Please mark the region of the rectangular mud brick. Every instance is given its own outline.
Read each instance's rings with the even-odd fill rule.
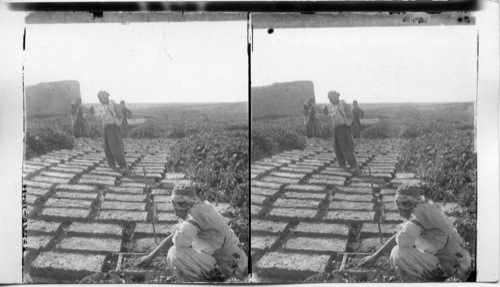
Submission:
[[[372,190],[371,188],[361,187],[343,186],[336,186],[335,188],[340,191],[344,193],[352,193],[368,195],[372,196]]]
[[[333,237],[346,236],[348,235],[349,227],[346,225],[341,224],[323,223],[311,223],[301,222],[296,226],[294,230],[294,234],[298,235],[320,237]],[[253,227],[253,219],[252,221],[252,229]]]
[[[279,190],[263,188],[255,187],[252,186],[250,189],[252,196],[253,199],[254,194],[258,195],[271,196],[275,195]]]
[[[384,197],[387,196],[392,196],[390,195],[394,196],[395,195],[397,190],[395,189],[389,189],[385,188],[381,190],[381,194],[382,193]]]
[[[286,208],[279,208],[275,207],[269,212],[269,217],[278,219],[279,220],[287,221],[288,222],[302,220],[313,220],[317,214],[317,210],[315,209],[308,209]]]
[[[282,198],[286,198],[303,199],[311,199],[320,200],[320,201],[324,199],[326,195],[326,194],[318,193],[302,192],[290,191],[286,191],[282,196]]]
[[[32,205],[25,205],[27,206],[23,207],[23,215],[24,215],[28,218],[32,217],[36,212],[38,208]]]
[[[354,177],[350,179],[351,183],[366,183],[370,184],[370,180],[369,175],[367,177],[366,175],[363,177]],[[379,184],[381,184],[385,183],[385,180],[382,178],[376,178],[372,176],[372,178],[371,182]]]
[[[326,189],[326,187],[325,186],[315,185],[305,185],[293,184],[291,185],[287,185],[285,188],[285,190],[299,191],[304,192],[312,192],[323,193]]]
[[[45,202],[44,206],[47,207],[68,207],[85,208],[90,209],[92,204],[91,200],[76,199],[76,200],[71,199],[57,198],[50,198]]]
[[[254,174],[256,173],[251,172],[250,177],[251,179],[255,179],[261,175],[258,174]]]
[[[314,175],[310,178],[317,179],[322,179],[326,180],[339,181],[343,182],[345,179],[345,177],[341,176],[334,176],[326,175],[316,174],[318,175]]]
[[[331,185],[342,186],[345,184],[345,180],[334,180],[326,179],[310,178],[308,182],[308,183],[313,184],[318,184]]]
[[[79,185],[61,184],[55,187],[56,190],[72,191],[77,192],[92,192],[96,191],[96,187],[95,186],[85,185],[77,184]]]
[[[268,197],[264,196],[256,195],[252,195],[251,198],[251,203],[253,204],[262,205],[267,198],[268,200]]]
[[[261,165],[265,165],[269,166],[280,167],[284,165],[283,163],[270,161],[259,161],[261,162],[257,162],[256,164]]]
[[[270,175],[273,176],[289,178],[295,179],[299,179],[299,180],[303,178],[306,174],[293,173],[279,172],[271,172]]]
[[[113,171],[104,171],[94,170],[90,172],[90,175],[103,176],[121,177],[124,174]]]
[[[34,161],[36,160],[32,160],[30,161],[24,161],[24,165],[28,166],[39,167],[48,167],[54,164],[51,163],[43,162],[39,161],[41,160]]]
[[[325,220],[332,221],[372,221],[374,217],[374,212],[370,211],[363,211],[341,210],[336,210],[334,211],[329,211],[325,218]]]
[[[98,238],[76,237],[66,237],[55,247],[57,250],[73,252],[94,253],[105,253],[120,252],[121,246],[121,239],[113,238]]]
[[[158,211],[174,212],[174,209],[172,205],[170,200],[159,200],[159,198],[155,197],[155,202],[157,206],[157,211]],[[146,206],[145,202],[144,204],[144,208]]]
[[[412,179],[416,177],[415,173],[399,173],[399,172],[395,174],[395,178],[398,179]]]
[[[168,212],[159,212],[158,215],[158,221],[161,222],[165,222],[176,223],[178,222],[178,218],[174,213]]]
[[[313,253],[321,253],[344,252],[347,244],[347,238],[322,238],[300,237],[293,237],[287,241],[284,245],[284,249],[290,251],[302,252]]]
[[[37,205],[42,202],[42,197],[37,195],[27,194],[25,196],[25,203],[32,205]]]
[[[40,233],[49,234],[54,234],[58,232],[61,226],[61,223],[57,222],[44,221],[42,220],[28,219],[26,223],[26,225],[25,229],[28,234],[36,234]]]
[[[144,238],[134,239],[133,244],[133,250],[129,250],[136,253],[149,253],[152,251],[163,241],[164,237],[158,236],[157,234],[157,243],[155,243],[154,238],[153,236]]]
[[[339,192],[336,192],[333,197],[333,200],[339,201],[343,201],[362,202],[373,202],[373,196],[370,194],[351,194]]]
[[[81,179],[97,180],[102,181],[113,181],[113,183],[116,179],[116,176],[111,176],[97,175],[93,175],[85,174],[81,176]]]
[[[62,199],[62,198],[66,199],[81,200],[88,200],[93,201],[97,200],[98,194],[96,193],[83,193],[73,192],[61,191],[57,191],[52,197],[53,199],[57,198]]]
[[[307,165],[303,165],[299,163],[300,164],[291,164],[285,167],[281,167],[284,168],[301,169],[306,169],[310,171],[311,172],[313,172],[319,169],[319,167],[315,166]]]
[[[156,196],[156,197],[163,196],[170,196],[172,192],[172,190],[170,189],[156,188],[152,190],[152,194]]]
[[[185,179],[186,177],[187,176],[183,173],[165,173],[165,179],[171,179],[169,180],[176,179]]]
[[[65,179],[71,179],[75,177],[77,175],[73,173],[58,172],[50,171],[42,171],[40,174],[44,176],[51,177],[53,177]]]
[[[298,168],[286,167],[282,167],[277,171],[284,172],[292,172],[296,173],[309,174],[314,172],[315,170],[316,169],[308,168]],[[253,172],[253,169],[252,170]]]
[[[386,221],[401,222],[405,219],[398,213],[400,212],[385,212]]]
[[[106,189],[108,190],[107,193],[116,193],[131,194],[140,195],[138,194],[143,194],[143,188],[146,186],[142,187],[123,187],[111,186],[107,186]]]
[[[143,188],[145,187],[144,183],[134,182],[121,182],[120,187],[130,187],[139,188]]]
[[[28,235],[26,238],[26,242],[23,244],[24,248],[31,250],[44,250],[48,248],[53,238],[53,235]]]
[[[279,183],[268,182],[258,181],[251,181],[251,188],[256,187],[272,189],[278,190],[283,184]]]
[[[252,216],[256,216],[261,212],[262,208],[261,206],[253,205],[251,205],[251,214]]]
[[[111,192],[107,192],[103,199],[106,201],[118,201],[133,202],[137,202],[139,203],[145,201],[147,195],[143,194],[120,194]]]
[[[89,214],[90,209],[75,208],[69,208],[49,207],[45,207],[41,213],[40,216],[45,219],[49,220],[64,221],[86,220]]]
[[[318,175],[333,176],[345,178],[345,177],[349,177],[353,174],[343,171],[334,171],[324,170]]]
[[[151,237],[151,239],[154,235],[153,230],[152,223],[146,223],[140,222],[138,223],[137,223],[134,229],[134,238],[138,238]],[[155,231],[157,236],[160,237],[160,236],[166,238],[169,233],[173,224],[160,224],[156,223],[155,226]]]
[[[271,248],[277,244],[279,236],[251,236],[251,249],[254,250],[266,250]]]
[[[263,178],[262,177],[262,181],[268,182],[272,182],[286,184],[295,184],[299,182],[300,180],[301,179],[296,179],[280,177],[272,176],[267,176]]]
[[[176,185],[188,184],[191,183],[191,180],[187,179],[178,179],[173,180],[169,179],[164,179],[160,181],[160,185],[164,187],[165,188],[169,188],[171,189]]]
[[[108,180],[96,179],[84,178],[80,178],[80,179],[78,182],[81,184],[94,184],[107,185],[111,186],[115,185],[115,180]]]
[[[366,188],[371,188],[371,183],[369,182],[351,182],[349,185],[349,187],[356,188],[363,188],[368,189]],[[374,181],[373,186],[374,187],[381,187],[381,184],[375,183]]]
[[[49,167],[48,171],[53,172],[66,172],[70,173],[79,174],[83,173],[85,170],[86,169],[70,167],[65,167],[55,166],[50,168]]]
[[[28,180],[24,180],[22,181],[23,185],[25,185],[29,187],[41,188],[45,189],[49,189],[55,184],[51,183],[36,181]]]
[[[324,272],[329,262],[330,255],[307,254],[295,253],[270,252],[265,254],[254,266],[256,273],[261,276],[264,277],[287,278],[287,280],[302,280],[314,274]]]
[[[340,201],[331,201],[329,204],[329,209],[332,210],[360,210],[369,211],[373,210],[374,203],[370,202],[360,202]]]
[[[69,226],[67,231],[69,236],[97,237],[115,237],[122,238],[122,226],[115,224],[90,223],[78,222],[74,222]]]
[[[361,231],[362,234],[377,234],[379,233],[378,224],[376,223],[365,222],[362,226]],[[386,235],[388,234],[392,235],[396,233],[397,228],[397,224],[386,224],[382,223],[381,226],[381,233]]]
[[[372,238],[368,238],[362,239],[356,252],[367,253],[372,253],[379,249],[389,238],[390,237],[382,237],[382,243],[380,242],[380,238],[378,237],[374,237]]]
[[[42,252],[32,263],[30,267],[30,275],[38,277],[51,278],[63,280],[80,280],[89,275],[96,273],[101,272],[105,259],[105,255],[82,254],[74,253],[69,253],[55,252],[49,251],[51,252]]]
[[[115,210],[101,210],[96,220],[98,221],[115,223],[130,222],[146,222],[147,211],[137,211]]]
[[[101,209],[104,210],[134,210],[141,211],[145,210],[145,203],[143,202],[133,202],[115,201],[105,200],[105,201],[101,203]]]
[[[297,164],[303,166],[322,167],[326,165],[326,163],[325,162],[313,161],[302,161],[297,163]]]
[[[252,219],[251,224],[251,229],[252,233],[258,234],[259,233],[266,233],[279,234],[283,233],[288,223],[263,220],[256,219]]]
[[[294,199],[278,198],[273,205],[275,207],[280,207],[301,208],[318,208],[321,201],[311,199],[307,200]]]

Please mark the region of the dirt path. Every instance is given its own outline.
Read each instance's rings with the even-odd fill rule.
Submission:
[[[147,219],[146,198],[144,192],[143,166],[145,168],[148,181],[154,187],[153,192],[158,207],[159,221],[156,226],[157,240],[160,241],[177,221],[170,204],[171,189],[176,181],[185,180],[184,173],[167,173],[166,168],[171,140],[125,140],[127,162],[136,178],[125,177],[109,168],[100,141],[84,139],[78,139],[74,149],[57,151],[23,162],[23,178],[26,218],[25,229],[27,234],[24,254],[25,280],[33,282],[52,282],[45,279],[50,278],[66,282],[74,282],[90,274],[113,269],[116,264],[117,252],[150,252],[155,246],[152,225]],[[221,213],[229,206],[220,203],[217,207]]]
[[[285,152],[252,164],[251,199],[251,242],[253,271],[262,282],[296,282],[317,273],[338,270],[345,252],[363,253],[372,252],[381,245],[377,225],[373,220],[374,216],[372,197],[369,177],[363,178],[355,177],[339,168],[331,143],[312,141],[306,149]],[[393,234],[398,223],[402,222],[394,202],[395,187],[403,180],[412,180],[414,174],[400,174],[395,172],[402,141],[391,140],[361,140],[356,142],[356,158],[364,173],[368,174],[368,163],[370,164],[374,185],[382,188],[387,221],[381,225],[384,241]]]

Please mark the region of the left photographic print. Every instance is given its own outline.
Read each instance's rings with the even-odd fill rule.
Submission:
[[[122,283],[247,282],[249,249],[249,155],[247,25],[246,14],[106,13],[97,17],[91,13],[36,13],[26,16],[24,60],[24,147],[23,171],[23,282],[28,283]]]

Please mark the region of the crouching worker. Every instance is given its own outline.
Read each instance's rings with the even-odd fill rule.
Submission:
[[[201,201],[196,195],[194,187],[190,185],[181,185],[175,187],[172,193],[171,201],[177,216],[183,220],[172,227],[171,234],[154,250],[150,254],[139,259],[134,265],[139,266],[146,266],[150,264],[155,256],[168,250],[167,265],[172,268],[181,282],[196,282],[203,281],[215,270],[220,269],[227,279],[233,276],[241,280],[247,275],[248,261],[246,254],[239,246],[239,240],[223,218],[210,203]]]
[[[364,266],[369,266],[375,263],[378,257],[391,251],[390,258],[391,264],[403,282],[418,282],[441,281],[453,276],[463,281],[467,280],[471,272],[471,259],[469,253],[464,248],[463,241],[446,216],[436,205],[427,201],[421,194],[420,188],[414,184],[403,184],[398,189],[395,197],[396,203],[400,213],[407,221],[398,226],[397,234],[392,237],[377,251],[372,255],[365,257],[359,265]]]

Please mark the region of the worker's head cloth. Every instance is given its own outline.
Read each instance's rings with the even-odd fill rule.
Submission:
[[[404,183],[398,187],[395,198],[396,204],[399,209],[412,209],[416,207],[420,203],[425,202],[425,197],[421,193],[421,189],[419,185],[414,183]]]
[[[174,208],[179,209],[187,209],[191,208],[195,204],[200,202],[196,194],[196,191],[193,185],[189,183],[185,183],[183,184],[179,184],[175,185],[172,192],[171,201]]]

